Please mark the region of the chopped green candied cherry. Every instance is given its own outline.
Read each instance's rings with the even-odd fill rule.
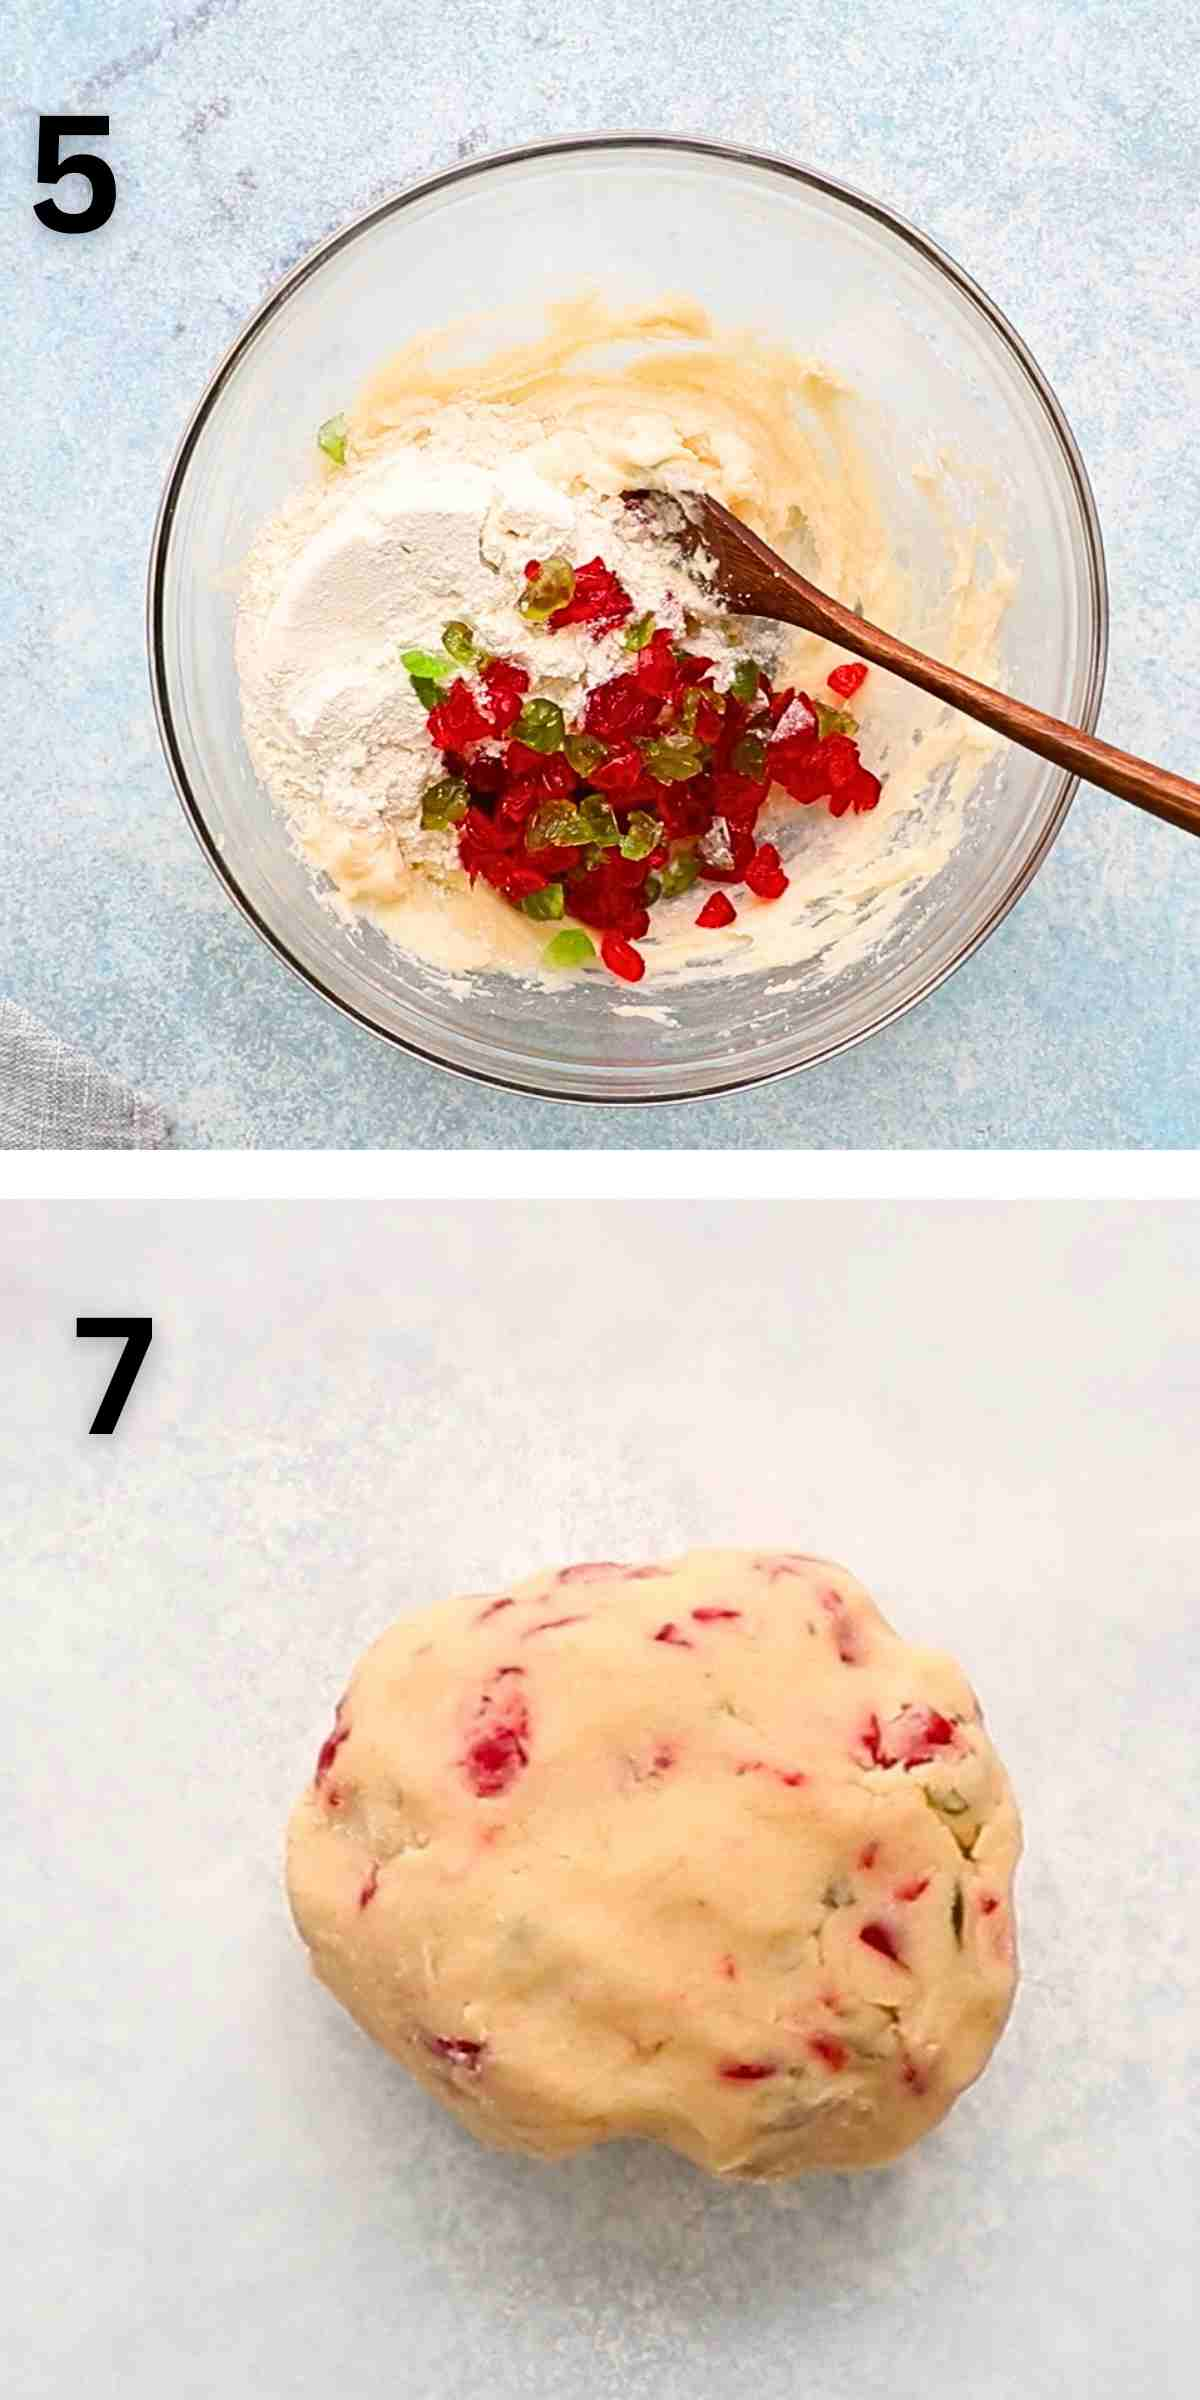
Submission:
[[[424,675],[413,673],[410,678],[415,695],[427,712],[431,711],[446,697],[444,684],[440,681]]]
[[[525,702],[512,729],[513,737],[532,749],[544,754],[551,754],[564,748],[565,724],[562,708],[556,703],[545,698],[536,698]]]
[[[347,423],[344,413],[338,413],[323,422],[318,430],[317,437],[318,448],[336,465],[345,464]]]
[[[579,928],[564,929],[553,937],[542,953],[542,963],[552,968],[564,970],[583,967],[594,961],[597,955],[595,945],[589,935]]]
[[[730,687],[734,698],[744,703],[749,703],[757,696],[761,671],[756,661],[748,656],[737,661],[733,671]]]
[[[623,630],[621,635],[622,645],[628,650],[635,652],[642,650],[649,644],[655,629],[655,617],[652,611],[630,621]]]
[[[826,1886],[822,1894],[822,1904],[828,1908],[836,1909],[853,1904],[854,1896],[853,1886],[845,1876],[839,1876],[832,1879]]]
[[[453,661],[444,654],[412,649],[401,652],[401,662],[412,679],[419,678],[440,683],[447,681],[453,673]]]
[[[591,838],[588,821],[582,810],[567,802],[558,801],[543,804],[533,817],[527,838],[527,847],[534,851],[549,847],[584,847]]]
[[[444,777],[437,781],[421,797],[421,824],[426,829],[443,829],[462,820],[466,815],[470,802],[470,791],[465,781],[456,777]]]
[[[469,669],[477,663],[481,656],[476,644],[473,630],[467,622],[455,620],[443,627],[442,640],[443,648],[456,664]]]
[[[656,874],[651,873],[646,878],[642,887],[641,896],[642,904],[647,908],[652,907],[662,895],[662,879]]]
[[[699,875],[699,863],[694,851],[690,849],[680,849],[675,852],[665,868],[661,878],[661,896],[665,899],[675,898],[686,892],[693,886]]]
[[[553,555],[540,562],[537,574],[526,581],[517,603],[519,611],[531,624],[543,624],[559,609],[567,605],[573,596],[575,585],[575,573],[568,560],[559,555]]]
[[[601,850],[615,847],[620,841],[620,831],[614,812],[607,802],[595,793],[584,793],[579,804],[587,829],[587,839],[591,845]]]
[[[736,773],[755,781],[760,780],[766,769],[767,745],[762,735],[748,730],[740,737],[731,753],[731,766]]]
[[[923,1788],[924,1797],[928,1805],[937,1812],[948,1816],[955,1817],[968,1813],[969,1803],[957,1789],[952,1787],[944,1792],[936,1793],[926,1784]]]
[[[704,764],[704,755],[701,745],[692,735],[662,735],[646,742],[641,750],[649,771],[656,781],[667,782],[687,780],[701,772]]]
[[[597,737],[586,733],[573,733],[566,736],[563,747],[568,762],[579,776],[586,778],[607,757],[607,745]]]
[[[644,811],[634,811],[619,844],[621,855],[628,860],[639,860],[649,856],[659,843],[663,830],[660,820]]]
[[[822,740],[835,733],[845,735],[852,738],[858,734],[858,721],[850,712],[833,708],[818,700],[813,703],[817,719],[819,736]]]
[[[956,1943],[961,1948],[964,1919],[964,1901],[961,1883],[956,1883],[954,1896],[951,1909],[951,1924]]]
[[[543,921],[561,918],[564,913],[564,888],[560,881],[551,881],[541,889],[525,895],[520,902],[521,910],[532,919]]]

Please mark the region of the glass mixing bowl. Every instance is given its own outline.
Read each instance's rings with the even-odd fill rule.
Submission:
[[[470,312],[488,312],[496,341],[538,332],[544,303],[591,284],[624,303],[687,290],[726,325],[748,320],[882,398],[896,451],[877,460],[884,505],[904,529],[909,467],[928,441],[984,468],[1006,555],[1021,571],[1004,630],[1005,682],[1023,698],[1091,730],[1099,707],[1106,653],[1107,605],[1101,536],[1085,472],[1063,414],[1026,347],[978,287],[935,246],[880,205],[784,160],[671,137],[611,136],[535,146],[464,165],[399,195],[327,241],[269,297],[216,372],[187,429],[167,482],[150,560],[149,635],[155,706],[170,768],[195,833],[231,898],[282,960],[351,1018],[402,1048],[482,1081],[562,1099],[636,1103],[707,1095],[789,1073],[856,1043],[931,992],[997,925],[1045,856],[1069,808],[1073,779],[1028,755],[1001,747],[983,766],[951,858],[903,911],[884,942],[833,973],[816,958],[793,970],[704,977],[665,994],[651,979],[633,988],[597,972],[548,991],[501,972],[450,981],[366,924],[346,925],[322,902],[254,775],[242,735],[232,636],[235,571],[257,525],[314,472],[314,430],[402,340]]]

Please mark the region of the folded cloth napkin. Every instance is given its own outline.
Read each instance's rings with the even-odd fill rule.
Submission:
[[[0,1001],[0,1149],[152,1149],[170,1145],[169,1120],[160,1108],[97,1067],[87,1056],[61,1042],[34,1018],[10,1001]]]

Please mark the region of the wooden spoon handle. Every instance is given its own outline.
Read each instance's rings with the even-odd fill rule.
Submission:
[[[823,635],[871,663],[887,669],[1054,763],[1181,829],[1200,835],[1200,785],[1116,748],[934,660],[881,629],[866,622],[797,576],[792,621]]]

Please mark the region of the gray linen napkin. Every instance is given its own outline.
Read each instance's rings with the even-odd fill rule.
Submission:
[[[0,1149],[151,1149],[170,1146],[169,1120],[163,1110],[97,1067],[84,1054],[62,1043],[33,1017],[10,1001],[0,1001]]]

